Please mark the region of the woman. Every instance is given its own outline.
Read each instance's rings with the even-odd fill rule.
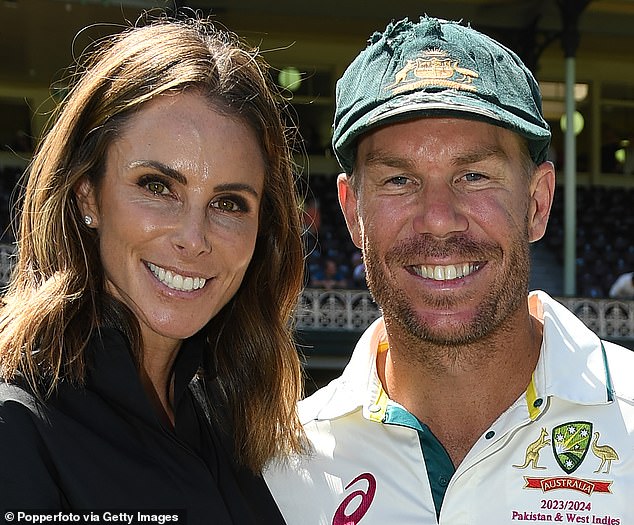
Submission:
[[[40,147],[31,166],[21,212],[17,262],[0,318],[0,455],[0,509],[168,509],[186,512],[186,523],[279,523],[283,522],[259,474],[268,459],[301,448],[301,431],[295,416],[295,403],[301,393],[301,375],[289,321],[302,284],[301,229],[290,153],[276,98],[263,63],[234,37],[207,22],[162,20],[118,34],[93,55]]]

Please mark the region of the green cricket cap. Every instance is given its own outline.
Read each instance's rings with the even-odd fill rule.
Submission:
[[[333,139],[334,152],[342,168],[348,173],[352,172],[358,137],[370,130],[394,122],[421,117],[438,116],[452,116],[483,121],[512,130],[527,139],[531,157],[538,164],[546,160],[551,137],[550,128],[543,116],[540,90],[534,76],[515,53],[486,35],[459,23],[424,16],[416,23],[406,19],[390,23],[383,33],[376,32],[368,41],[368,45],[349,66],[337,83]]]

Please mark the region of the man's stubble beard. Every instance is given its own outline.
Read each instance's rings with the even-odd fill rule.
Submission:
[[[530,270],[530,256],[527,225],[509,244],[512,248],[505,262],[502,274],[493,282],[490,290],[482,297],[475,296],[467,298],[478,302],[475,315],[470,321],[456,326],[453,331],[448,331],[446,327],[439,331],[418,316],[404,291],[392,288],[389,283],[393,282],[381,263],[379,255],[371,243],[364,239],[364,257],[368,287],[381,310],[389,332],[397,332],[407,347],[411,347],[413,358],[430,364],[431,355],[421,355],[415,349],[423,345],[432,353],[437,352],[439,358],[446,359],[456,363],[461,359],[466,348],[483,342],[495,332],[506,332],[512,338],[513,327],[509,321],[527,299]],[[500,244],[476,242],[459,235],[447,240],[439,240],[428,235],[422,235],[416,239],[400,243],[387,254],[385,260],[387,268],[401,267],[426,256],[449,256],[459,261],[493,261],[502,264],[504,252]],[[443,298],[429,297],[425,300],[429,309],[449,310],[455,302],[454,296],[447,294]],[[458,300],[465,301],[464,291],[458,290]]]

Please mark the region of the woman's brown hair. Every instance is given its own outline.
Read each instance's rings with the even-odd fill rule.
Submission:
[[[106,296],[96,234],[83,224],[75,197],[75,187],[85,176],[98,188],[108,148],[129,117],[146,102],[160,95],[192,90],[205,96],[215,109],[241,120],[253,129],[262,149],[266,170],[258,236],[252,260],[237,295],[204,328],[208,345],[205,362],[207,376],[215,376],[232,418],[237,460],[257,473],[271,457],[301,449],[301,432],[294,405],[301,395],[301,369],[292,336],[292,317],[303,281],[303,259],[300,216],[294,178],[292,156],[279,98],[259,54],[230,33],[202,19],[160,19],[122,32],[104,41],[91,53],[42,142],[29,169],[19,221],[17,260],[0,315],[0,373],[7,382],[20,376],[41,399],[51,395],[61,380],[81,384],[85,376],[84,350],[91,335],[103,325],[115,322],[128,336],[137,359],[142,346],[138,324],[128,309]]]

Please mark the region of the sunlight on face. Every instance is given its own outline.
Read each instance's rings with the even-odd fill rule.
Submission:
[[[97,190],[86,183],[78,196],[83,212],[93,216],[93,225],[98,231],[101,257],[108,291],[127,305],[134,313],[140,323],[144,344],[163,345],[169,348],[200,330],[231,298],[239,288],[253,254],[258,230],[259,209],[263,191],[265,171],[261,150],[253,131],[240,121],[217,112],[204,97],[193,92],[171,96],[163,95],[150,102],[131,117],[108,151],[104,177]]]
[[[359,144],[357,161],[359,189],[353,205],[348,206],[349,223],[356,225],[356,236],[363,249],[369,286],[388,323],[398,323],[412,336],[442,345],[467,343],[478,339],[499,325],[525,301],[529,275],[528,226],[529,182],[524,173],[519,141],[511,132],[485,123],[460,119],[429,118],[409,121],[379,129],[363,137]]]

